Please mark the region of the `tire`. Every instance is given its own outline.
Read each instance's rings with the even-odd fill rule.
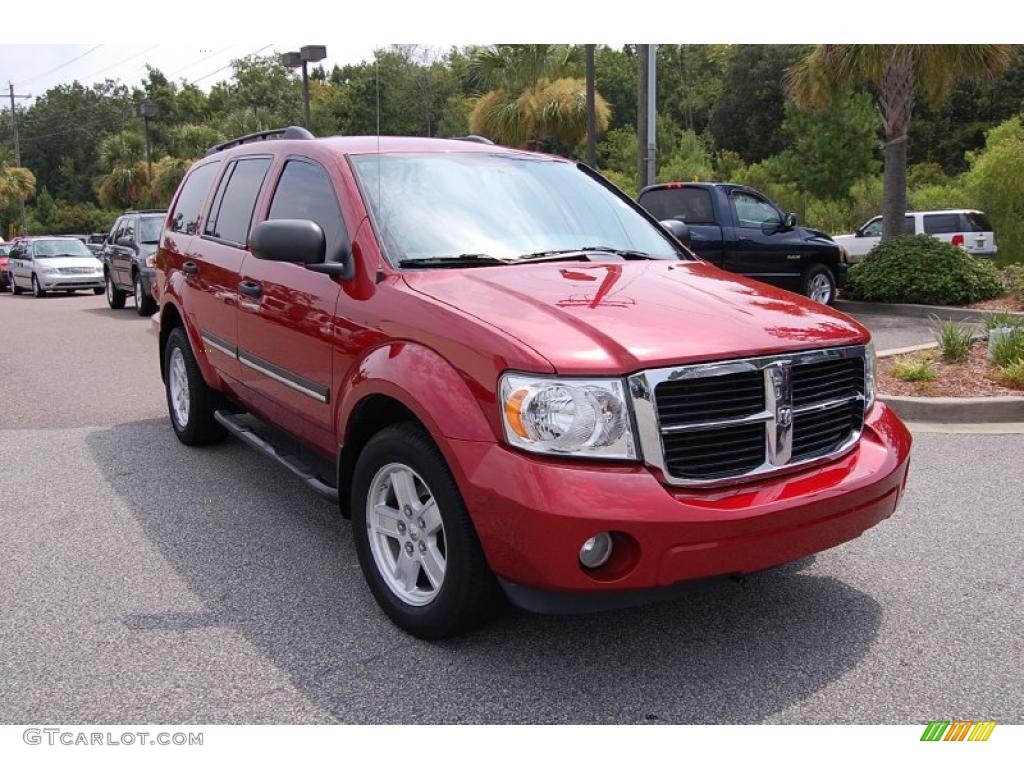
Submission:
[[[821,264],[814,264],[803,273],[801,284],[801,293],[805,296],[818,303],[830,305],[836,300],[836,281],[831,269]]]
[[[127,294],[115,286],[109,271],[105,275],[105,292],[108,305],[111,309],[119,310],[124,308]]]
[[[38,282],[36,275],[33,273],[31,277],[32,293],[35,298],[44,298],[47,292],[41,288]]]
[[[151,316],[157,309],[156,303],[152,296],[144,289],[140,275],[136,273],[133,279],[133,292],[136,310],[137,314],[141,316]]]
[[[105,292],[105,288],[97,287],[92,289],[95,296],[96,295],[103,295]]]
[[[219,399],[218,395],[206,385],[191,348],[186,332],[181,326],[171,331],[165,350],[164,365],[166,394],[170,421],[176,435],[183,444],[193,446],[212,444],[222,441],[226,436],[226,430],[215,420],[214,415]]]
[[[12,275],[11,280],[11,291],[13,295],[17,296],[22,295],[23,289],[16,285],[16,284]]]
[[[454,479],[440,451],[426,431],[416,423],[404,423],[385,428],[372,437],[359,455],[353,477],[351,502],[353,534],[359,562],[371,592],[383,611],[398,627],[421,639],[435,640],[467,632],[490,620],[504,605],[504,597],[486,561],[480,542]],[[416,509],[406,513],[391,481],[405,476],[406,470],[412,475]],[[401,564],[413,563],[414,579],[406,579],[412,589],[401,586]],[[394,510],[396,515],[368,516],[367,506],[380,504]],[[396,535],[386,536],[371,528],[377,519],[386,521]],[[440,530],[432,535],[430,531],[440,520]],[[421,513],[433,506],[435,515]],[[429,559],[434,565],[429,570],[425,564]],[[437,579],[439,561],[443,566]]]

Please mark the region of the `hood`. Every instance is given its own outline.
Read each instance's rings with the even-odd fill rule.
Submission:
[[[89,267],[101,270],[102,266],[100,260],[92,256],[63,256],[61,257],[51,257],[38,259],[36,263],[41,266],[61,268],[76,267]]]
[[[727,273],[705,262],[636,261],[606,264],[564,262],[403,273],[408,286],[505,331],[549,360],[559,373],[629,373],[643,368],[861,343],[871,338],[867,330],[849,317],[791,293]]]
[[[819,238],[830,242],[835,239],[829,234],[819,230],[807,227],[802,227],[805,234],[810,238]]]

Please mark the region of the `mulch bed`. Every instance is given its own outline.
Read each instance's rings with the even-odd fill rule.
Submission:
[[[981,301],[966,305],[964,308],[994,311],[1021,312],[1024,311],[1024,306],[1016,297],[1009,295],[996,298]]]
[[[880,393],[901,396],[962,397],[1006,396],[1024,396],[1024,390],[1010,388],[999,383],[997,379],[998,369],[987,360],[987,343],[980,341],[973,343],[969,359],[965,363],[949,364],[942,362],[937,349],[880,359],[878,363],[877,386]],[[904,382],[892,372],[893,363],[898,360],[918,360],[925,356],[932,360],[932,368],[938,376],[935,380],[928,382]]]

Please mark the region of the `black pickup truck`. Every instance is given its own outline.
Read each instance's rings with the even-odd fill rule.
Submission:
[[[825,233],[798,225],[794,214],[784,214],[770,199],[749,187],[729,183],[673,182],[644,187],[638,198],[639,204],[703,258],[724,269],[801,293],[820,303],[831,304],[836,296],[836,290],[844,284],[848,267],[844,250]]]

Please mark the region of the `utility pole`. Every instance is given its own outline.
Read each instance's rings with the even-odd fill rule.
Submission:
[[[639,43],[636,47],[637,53],[638,79],[637,142],[637,179],[638,191],[648,185],[647,176],[646,152],[647,140],[647,126],[648,112],[647,101],[649,93],[647,85],[648,71],[648,45]]]
[[[647,78],[647,107],[648,113],[646,121],[646,168],[647,184],[654,184],[656,177],[656,63],[657,44],[648,45]]]
[[[595,68],[595,45],[588,43],[585,47],[586,71],[587,132],[587,164],[593,168],[597,168],[597,134]]]
[[[29,94],[15,94],[13,84],[9,80],[9,89],[11,120],[14,149],[14,158],[16,166],[21,166],[20,149],[15,107],[15,99],[26,99],[32,96]],[[24,231],[27,225],[26,212],[24,199],[19,200],[20,206],[21,226]]]

